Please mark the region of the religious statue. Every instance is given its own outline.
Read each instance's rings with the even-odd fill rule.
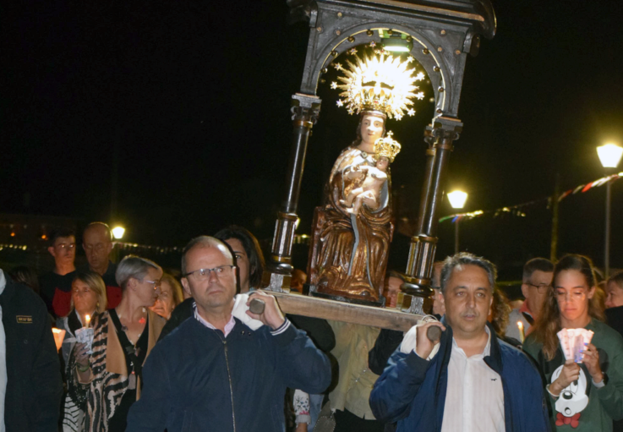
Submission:
[[[347,77],[339,77],[343,84],[333,83],[331,87],[345,90],[339,95],[346,99],[338,101],[338,106],[346,105],[350,113],[360,113],[360,121],[357,131],[357,139],[338,156],[325,188],[325,204],[316,209],[313,230],[313,240],[308,271],[313,294],[318,296],[366,304],[382,304],[381,295],[393,231],[391,219],[391,174],[389,165],[400,150],[400,146],[391,136],[391,132],[385,137],[385,124],[388,117],[402,118],[403,112],[413,115],[411,97],[423,98],[423,94],[414,94],[414,81],[422,79],[423,75],[411,76],[415,69],[407,69],[407,62],[401,63],[400,59],[382,54],[364,60],[358,59],[357,66],[349,62],[349,70],[337,65],[338,70],[343,70]]]

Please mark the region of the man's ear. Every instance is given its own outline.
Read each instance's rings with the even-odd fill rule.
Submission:
[[[442,291],[440,290],[434,290],[438,293],[437,296],[437,300],[442,304],[445,306],[445,299]]]
[[[192,297],[192,293],[191,293],[188,281],[186,277],[184,277],[180,279],[184,290],[186,294]]]
[[[51,246],[47,248],[48,252],[54,257],[56,256],[54,247],[52,246]]]
[[[522,294],[526,300],[529,298],[529,285],[525,283],[522,283],[521,288]]]

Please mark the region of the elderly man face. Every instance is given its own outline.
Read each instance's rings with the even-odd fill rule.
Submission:
[[[536,270],[522,283],[522,293],[526,299],[531,313],[535,319],[539,317],[542,309],[547,297],[553,278],[553,272],[547,272]]]
[[[86,228],[83,234],[83,246],[90,269],[98,273],[103,274],[107,269],[109,261],[109,256],[112,250],[112,243],[109,231],[105,225],[96,224]]]
[[[479,335],[484,329],[493,299],[492,294],[492,288],[489,281],[487,272],[482,268],[476,265],[464,265],[455,267],[443,291],[442,299],[445,306],[447,320],[457,337],[466,339]]]
[[[209,246],[199,244],[186,252],[186,276],[181,280],[184,287],[189,290],[195,300],[197,307],[207,312],[216,311],[233,304],[233,299],[236,294],[236,278],[232,259],[223,245]],[[209,273],[206,269],[212,269]]]

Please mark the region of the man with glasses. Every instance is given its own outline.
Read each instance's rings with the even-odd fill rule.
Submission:
[[[552,282],[554,268],[552,262],[544,258],[534,258],[526,262],[523,269],[522,289],[522,293],[525,298],[523,305],[519,308],[512,310],[509,316],[509,323],[506,330],[506,336],[521,341],[521,332],[517,323],[521,321],[526,337],[529,332],[531,327],[539,317],[549,289]]]
[[[128,432],[165,430],[176,432],[180,430],[282,432],[285,426],[283,404],[286,387],[297,388],[310,393],[322,393],[329,384],[331,375],[329,362],[326,356],[316,348],[305,333],[294,328],[281,312],[274,297],[260,291],[236,296],[236,275],[232,253],[223,242],[212,237],[202,236],[191,241],[182,252],[182,283],[195,300],[194,316],[186,320],[155,346],[143,369],[144,386],[141,398],[132,408],[128,420]],[[249,311],[248,306],[253,298],[264,300],[264,313],[256,314]]]
[[[55,264],[52,271],[41,276],[39,281],[40,285],[40,293],[47,307],[49,313],[56,317],[65,317],[70,311],[72,281],[75,275],[75,267],[74,263],[75,259],[76,245],[75,234],[73,230],[66,228],[59,228],[53,232],[50,236],[48,251],[54,259]]]
[[[88,263],[89,270],[99,274],[102,278],[106,286],[108,306],[110,308],[114,308],[120,303],[122,296],[122,291],[115,279],[116,265],[110,261],[110,257],[113,247],[111,230],[107,224],[100,222],[91,222],[85,229],[83,233],[83,246]]]

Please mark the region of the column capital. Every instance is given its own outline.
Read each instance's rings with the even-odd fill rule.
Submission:
[[[311,128],[317,121],[319,116],[321,104],[321,99],[316,96],[299,93],[297,93],[292,96],[292,104],[291,109],[292,115],[291,119],[302,126]]]

